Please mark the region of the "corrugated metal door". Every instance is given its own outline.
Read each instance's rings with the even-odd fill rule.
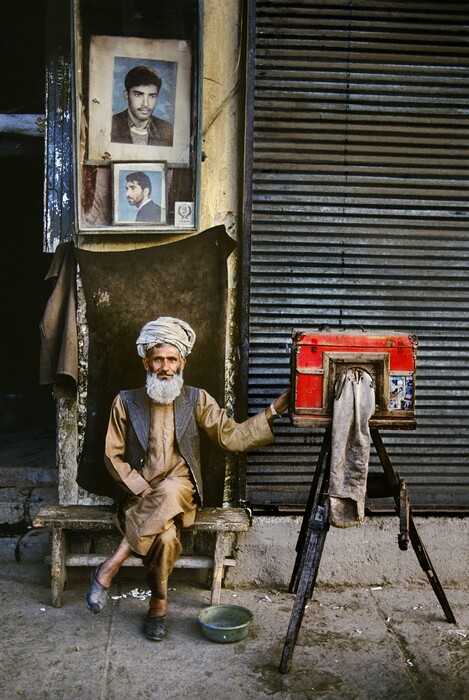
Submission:
[[[321,3],[314,0],[258,0],[255,7],[254,58],[251,65],[252,162],[248,162],[248,177],[253,189],[247,193],[245,260],[249,272],[245,286],[246,334],[245,366],[249,406],[254,412],[267,404],[289,381],[289,356],[286,348],[292,329],[327,324],[342,328],[359,324],[366,329],[415,333],[419,337],[416,432],[384,432],[383,437],[394,465],[409,482],[413,504],[433,510],[469,508],[469,288],[467,276],[469,256],[469,4],[465,2],[335,0]],[[276,426],[277,445],[250,454],[247,469],[247,496],[252,505],[304,504],[323,433],[293,429],[285,419]]]

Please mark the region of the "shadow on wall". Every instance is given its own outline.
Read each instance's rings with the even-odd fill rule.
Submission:
[[[51,256],[42,252],[43,207],[42,203],[43,181],[43,160],[40,156],[19,157],[2,157],[3,172],[7,175],[2,190],[2,255],[0,259],[0,289],[2,304],[3,330],[0,348],[0,430],[17,430],[34,423],[49,422],[54,419],[55,404],[48,389],[39,386],[39,355],[40,347],[39,324],[51,289],[43,282],[51,261]]]

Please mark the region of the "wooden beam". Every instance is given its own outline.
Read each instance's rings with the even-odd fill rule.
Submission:
[[[1,134],[12,134],[18,136],[25,136],[39,138],[44,136],[45,124],[45,116],[37,114],[10,114],[0,113],[0,130]]]

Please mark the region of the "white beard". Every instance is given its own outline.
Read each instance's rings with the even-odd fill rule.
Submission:
[[[171,379],[159,379],[155,373],[147,372],[146,385],[147,393],[150,399],[160,404],[171,404],[180,393],[184,382],[182,369],[178,374],[174,375]]]

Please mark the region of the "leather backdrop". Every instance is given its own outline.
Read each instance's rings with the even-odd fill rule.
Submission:
[[[141,327],[148,321],[163,315],[180,317],[192,326],[198,336],[193,351],[188,358],[184,375],[186,384],[206,389],[219,403],[223,402],[227,287],[227,257],[236,246],[222,225],[197,235],[165,245],[126,252],[95,252],[75,250],[86,300],[89,341],[87,416],[84,443],[78,470],[77,483],[94,494],[117,497],[115,485],[105,469],[103,458],[105,434],[112,400],[121,389],[129,389],[144,385],[145,373],[135,345]],[[223,456],[219,449],[203,443],[205,505],[222,505],[224,469]]]

